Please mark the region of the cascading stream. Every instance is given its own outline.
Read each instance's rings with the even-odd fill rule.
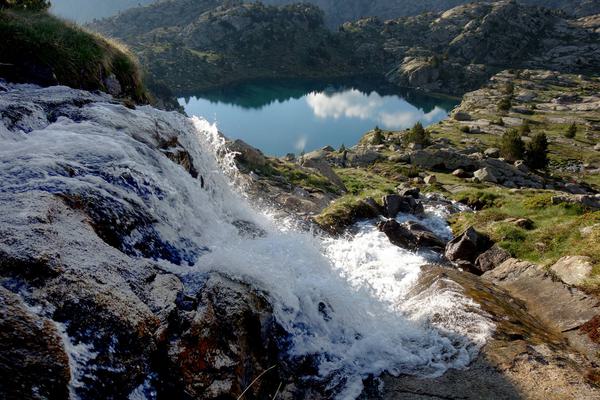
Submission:
[[[291,337],[290,357],[311,355],[316,358],[321,378],[338,391],[338,399],[353,399],[361,393],[363,378],[386,371],[392,374],[440,375],[449,369],[467,367],[493,330],[493,324],[478,310],[478,306],[461,294],[461,288],[451,282],[432,286],[416,295],[410,294],[422,266],[428,263],[427,255],[397,248],[370,222],[359,223],[358,233],[350,237],[324,238],[295,229],[291,223],[273,218],[268,211],[257,211],[231,185],[231,157],[220,158],[215,155],[222,151],[222,140],[215,126],[196,118],[188,119],[176,113],[166,113],[146,106],[133,110],[109,103],[102,97],[92,102],[71,115],[46,122],[42,110],[34,110],[27,121],[17,128],[0,125],[3,146],[0,150],[2,194],[40,191],[72,196],[92,193],[107,204],[134,208],[152,217],[146,230],[133,228],[126,237],[127,250],[140,257],[149,256],[138,247],[151,234],[168,244],[169,253],[180,257],[158,257],[162,268],[180,276],[217,271],[245,281],[268,294],[278,321]],[[189,154],[205,183],[204,189],[199,181],[156,148],[155,139],[174,134],[181,145]],[[64,88],[39,89],[19,86],[14,99],[53,98],[79,92]],[[450,235],[439,209],[430,209],[422,222],[441,236]],[[261,228],[263,235],[247,235],[235,225],[241,220]],[[187,262],[174,263],[176,258]]]

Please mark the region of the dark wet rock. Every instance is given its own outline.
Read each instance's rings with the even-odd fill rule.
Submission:
[[[403,196],[395,194],[385,195],[382,199],[383,205],[383,214],[389,218],[394,218],[399,213],[404,213],[418,215],[423,214],[424,210],[422,203],[411,196]]]
[[[491,270],[498,266],[507,259],[511,257],[510,253],[503,249],[498,245],[494,245],[488,250],[484,252],[478,256],[475,262],[475,267],[479,275]]]
[[[419,199],[420,197],[420,190],[418,187],[414,187],[403,184],[397,188],[397,191],[400,196],[409,196],[414,198],[415,199]]]
[[[239,231],[241,235],[246,236],[252,238],[260,238],[266,236],[266,231],[254,223],[249,221],[237,220],[232,223]]]
[[[488,237],[478,232],[472,227],[471,227],[447,244],[445,251],[445,257],[454,262],[465,261],[474,264],[478,256],[489,249],[493,244]]]
[[[36,399],[46,398],[51,399],[69,399],[69,392],[70,371],[68,357],[64,350],[60,334],[55,324],[48,319],[34,314],[21,300],[18,295],[12,293],[0,286],[0,378],[0,397],[7,399],[23,399],[27,398]]]
[[[283,334],[273,316],[271,307],[265,297],[251,290],[248,286],[237,283],[217,274],[212,274],[198,294],[198,305],[196,309],[183,317],[182,325],[185,327],[178,337],[174,337],[168,351],[169,373],[173,383],[166,384],[181,387],[186,395],[193,398],[212,399],[227,399],[234,398],[233,393],[240,393],[249,386],[256,377],[275,366],[255,383],[247,394],[247,398],[267,398],[281,381],[282,366],[279,360],[278,338]]]
[[[267,164],[267,160],[261,151],[251,146],[243,141],[238,139],[232,142],[228,143],[228,150],[237,153],[235,159],[251,168],[263,167]]]
[[[441,250],[445,247],[445,242],[424,226],[414,221],[409,221],[401,224],[392,219],[378,223],[378,228],[381,232],[385,233],[393,244],[400,247],[415,250],[426,248]]]

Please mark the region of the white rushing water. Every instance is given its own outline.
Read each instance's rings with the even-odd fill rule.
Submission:
[[[5,192],[34,191],[81,193],[95,191],[117,203],[133,204],[156,217],[155,228],[162,238],[178,248],[194,247],[202,249],[192,266],[161,262],[164,269],[183,275],[217,270],[252,284],[269,295],[278,321],[292,337],[291,356],[317,355],[320,376],[336,388],[340,399],[354,399],[361,393],[363,378],[386,371],[393,374],[440,375],[448,369],[466,367],[492,332],[493,326],[461,292],[461,288],[451,282],[441,282],[417,294],[410,294],[421,266],[428,263],[426,255],[413,253],[391,245],[386,236],[369,223],[360,223],[357,235],[345,238],[323,238],[295,229],[292,224],[272,217],[267,210],[256,210],[231,185],[231,162],[216,159],[223,143],[215,126],[196,118],[189,120],[175,113],[166,113],[144,106],[135,110],[96,101],[84,107],[76,120],[63,117],[48,125],[38,123],[33,112],[30,132],[20,133],[0,127],[3,145],[0,149],[0,177]],[[152,136],[166,133],[176,133],[205,180],[205,186],[152,147]],[[423,223],[442,236],[449,237],[439,209],[431,209]],[[241,219],[262,227],[266,235],[254,238],[240,233],[233,223]],[[36,92],[38,96],[58,96],[59,88]],[[130,240],[136,241],[134,230]]]

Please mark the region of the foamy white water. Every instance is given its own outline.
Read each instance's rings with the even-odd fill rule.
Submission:
[[[221,160],[215,155],[222,150],[222,141],[215,126],[196,118],[189,120],[180,115],[143,107],[133,110],[102,102],[94,102],[85,107],[76,120],[63,117],[50,124],[39,123],[34,111],[27,133],[2,132],[3,145],[0,149],[0,177],[5,193],[38,190],[54,193],[94,193],[116,204],[135,207],[154,217],[153,226],[163,240],[182,253],[194,253],[180,266],[162,259],[162,267],[181,276],[216,271],[238,278],[267,293],[273,305],[276,318],[293,339],[289,357],[312,355],[318,360],[320,377],[336,390],[340,399],[354,399],[361,393],[363,378],[386,371],[392,374],[440,375],[450,368],[461,368],[468,365],[494,329],[492,323],[477,311],[478,306],[461,294],[461,287],[451,282],[441,282],[413,297],[409,295],[423,265],[428,263],[426,255],[412,253],[394,246],[370,223],[361,223],[357,234],[347,238],[323,238],[299,230],[271,216],[268,210],[255,210],[231,184],[231,156]],[[174,134],[192,157],[195,167],[204,178],[205,186],[155,148],[154,136]],[[423,222],[442,236],[450,234],[439,209],[433,209]],[[233,224],[237,221],[247,221],[265,230],[265,236],[251,237],[243,233]],[[57,96],[68,88],[36,90],[36,96]],[[143,239],[143,232],[134,230],[127,240],[133,245]]]

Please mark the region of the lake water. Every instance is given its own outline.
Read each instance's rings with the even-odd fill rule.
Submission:
[[[418,121],[430,125],[446,118],[449,112],[458,103],[452,100],[436,98],[408,91],[401,91],[383,86],[374,89],[369,85],[354,83],[319,84],[296,81],[251,83],[203,93],[194,97],[180,98],[179,101],[188,114],[203,117],[212,122],[217,122],[220,131],[230,138],[241,139],[269,155],[280,156],[290,153],[308,152],[329,145],[338,148],[343,144],[348,147],[354,145],[368,131],[377,126],[387,130],[399,130],[411,127]]]

